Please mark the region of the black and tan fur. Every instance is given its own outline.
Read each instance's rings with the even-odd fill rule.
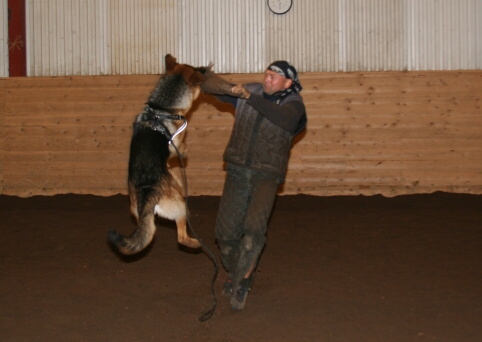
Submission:
[[[131,207],[131,211],[137,222],[137,228],[130,237],[125,237],[113,230],[109,232],[109,240],[121,253],[126,255],[138,253],[146,247],[152,240],[156,229],[155,220],[155,215],[175,221],[177,226],[177,239],[180,244],[193,248],[201,247],[199,241],[188,236],[186,227],[187,219],[187,214],[185,198],[185,188],[180,167],[171,165],[170,158],[178,158],[178,153],[174,148],[173,143],[177,148],[180,154],[184,155],[187,150],[183,141],[185,131],[175,136],[170,144],[171,137],[183,123],[179,116],[184,116],[190,109],[194,100],[198,97],[201,91],[199,86],[204,80],[205,67],[195,68],[185,64],[178,64],[175,58],[170,55],[165,56],[166,73],[161,77],[149,98],[144,112],[138,115],[134,123],[133,134],[131,142],[128,176],[128,185]]]

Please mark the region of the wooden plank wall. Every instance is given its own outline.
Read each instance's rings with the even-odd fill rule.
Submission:
[[[348,195],[367,195],[380,194],[388,196],[439,191],[482,194],[482,71],[477,71],[451,72],[306,73],[300,76],[304,89],[302,93],[308,110],[308,130],[297,140],[293,149],[286,181],[279,194]],[[159,76],[122,76],[11,78],[0,80],[0,145],[0,188],[2,194],[22,196],[47,195],[66,193],[106,195],[126,194],[127,161],[132,122]],[[187,142],[189,146],[187,168],[190,195],[220,195],[224,178],[222,154],[228,139],[233,120],[233,109],[204,94],[195,104],[189,115]],[[262,74],[231,74],[223,76],[233,82],[238,83],[261,80]]]
[[[6,78],[0,78],[0,194],[4,193],[3,192],[3,173],[4,157],[3,159],[4,153],[4,133],[3,129],[4,125],[5,110],[5,106],[6,100],[5,101],[6,89]]]

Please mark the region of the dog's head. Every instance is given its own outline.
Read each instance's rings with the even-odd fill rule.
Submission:
[[[200,84],[205,81],[204,73],[206,73],[209,67],[195,67],[185,64],[181,64],[177,63],[176,58],[169,54],[165,56],[165,63],[166,69],[165,73],[160,79],[148,99],[148,103],[152,108],[165,110],[169,112],[176,112],[179,114],[185,114],[190,108],[194,100],[198,97],[201,92],[200,88]]]

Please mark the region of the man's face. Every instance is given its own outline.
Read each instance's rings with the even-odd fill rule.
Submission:
[[[279,91],[285,90],[291,86],[292,80],[283,77],[275,72],[270,70],[266,70],[264,76],[263,89],[266,94],[271,95]]]

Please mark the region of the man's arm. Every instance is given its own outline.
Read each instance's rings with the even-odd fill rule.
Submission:
[[[237,104],[238,99],[239,98],[227,95],[214,95],[217,99],[223,102],[232,104],[234,107],[235,109]]]
[[[299,125],[305,113],[305,105],[300,101],[292,101],[279,105],[265,99],[260,95],[251,94],[246,102],[254,107],[258,112],[274,124],[293,134],[294,134],[300,131]]]
[[[246,99],[247,103],[257,110],[262,115],[271,122],[276,125],[293,134],[297,134],[305,128],[307,119],[306,118],[305,107],[302,101],[289,101],[281,105],[272,102],[266,99],[261,95],[252,94],[243,85],[237,85],[232,88],[232,92],[238,94],[241,98]]]

